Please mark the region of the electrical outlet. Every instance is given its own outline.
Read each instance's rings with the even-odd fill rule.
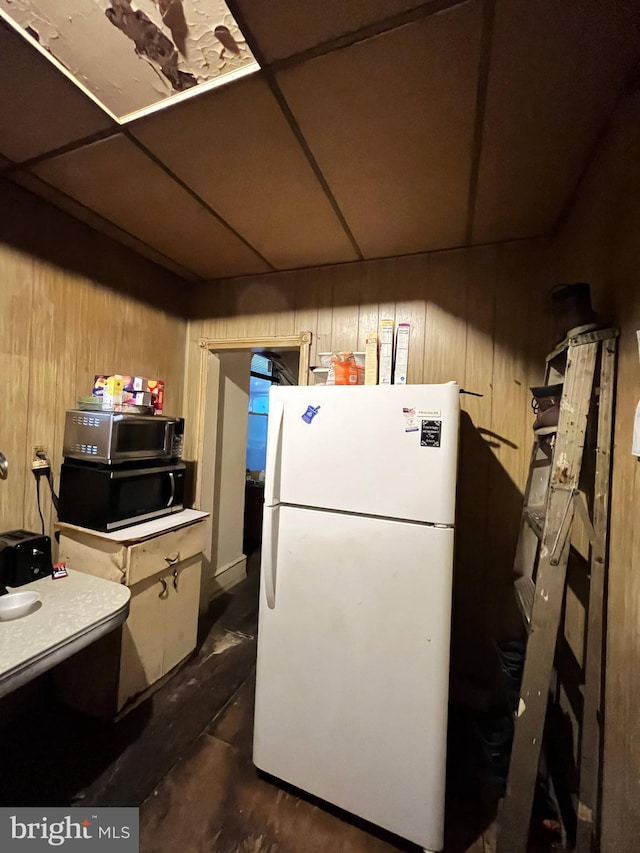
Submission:
[[[34,445],[32,448],[32,455],[31,466],[32,470],[35,470],[49,467],[48,458],[48,448],[43,445]]]

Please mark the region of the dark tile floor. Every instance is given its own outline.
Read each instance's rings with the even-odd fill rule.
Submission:
[[[216,601],[202,623],[197,652],[151,697],[115,724],[107,725],[70,712],[56,704],[53,691],[42,687],[40,703],[1,728],[2,760],[0,799],[1,805],[141,805],[141,853],[292,853],[390,853],[397,850],[412,853],[419,848],[259,774],[251,762],[254,678],[257,622],[257,560],[252,560],[247,581]],[[446,822],[446,853],[489,853],[494,847],[496,801],[488,793],[471,718],[464,710],[452,707],[450,718]]]

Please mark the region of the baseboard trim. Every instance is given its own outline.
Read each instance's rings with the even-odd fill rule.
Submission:
[[[234,560],[219,568],[209,583],[209,601],[213,600],[217,597],[227,592],[247,577],[246,566],[247,558],[244,554]]]

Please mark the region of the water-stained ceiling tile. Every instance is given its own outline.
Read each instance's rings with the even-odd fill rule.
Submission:
[[[152,108],[201,85],[223,81],[256,69],[257,65],[232,15],[223,0],[64,0],[0,0],[0,11],[18,24],[27,35],[64,66],[79,84],[89,91],[119,119],[141,110]]]
[[[188,269],[205,278],[268,271],[268,266],[224,225],[206,210],[134,144],[121,135],[39,164],[33,170],[39,177]]]

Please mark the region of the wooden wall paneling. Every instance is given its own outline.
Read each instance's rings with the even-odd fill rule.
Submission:
[[[8,479],[0,482],[0,525],[3,531],[23,527],[23,509],[27,487],[33,487],[35,495],[35,486],[26,479],[31,476],[27,468],[27,454],[26,439],[29,372],[28,356],[11,354],[0,351],[0,392],[2,396],[3,415],[0,424],[0,448],[9,461]]]
[[[333,284],[330,270],[325,269],[320,271],[320,276],[318,284],[319,289],[316,346],[316,353],[330,351],[331,347],[333,304],[334,293],[333,288]]]
[[[552,243],[555,281],[590,281],[594,305],[602,318],[619,324],[620,330],[612,483],[606,650],[601,841],[600,848],[608,853],[623,853],[636,849],[640,830],[640,723],[636,700],[640,692],[640,580],[640,527],[637,522],[640,499],[640,470],[638,460],[630,453],[635,410],[639,398],[640,378],[636,332],[640,327],[640,297],[636,283],[640,227],[640,167],[635,152],[640,144],[640,92],[634,91],[621,103],[580,187],[573,206]]]
[[[498,464],[491,451],[491,420],[493,385],[493,345],[497,251],[496,247],[484,247],[466,253],[464,274],[466,278],[466,347],[464,371],[464,388],[484,396],[463,395],[461,399],[461,419],[457,517],[458,536],[456,550],[456,607],[454,613],[454,636],[463,644],[457,648],[459,669],[473,682],[491,683],[493,674],[486,662],[489,658],[486,645],[491,637],[492,589],[488,529],[490,512],[489,490],[492,466]]]
[[[331,268],[333,302],[330,350],[334,352],[352,351],[357,350],[358,342],[358,321],[361,290],[360,268],[356,265],[350,265],[346,267],[337,267]]]
[[[276,335],[278,328],[291,328],[294,309],[292,287],[285,276],[276,284],[270,276],[264,279],[248,278],[232,283],[236,297],[235,310],[236,314],[228,320],[228,337],[255,337]],[[282,319],[282,315],[291,315],[291,323]],[[293,334],[291,330],[286,334]]]
[[[278,288],[282,301],[275,306],[274,315],[274,334],[277,336],[286,336],[296,334],[302,331],[309,331],[296,325],[296,318],[297,290],[299,286],[298,278],[289,272],[283,279],[281,287]]]
[[[518,278],[521,273],[521,244],[516,243],[499,246],[495,299],[494,348],[492,409],[491,421],[492,451],[496,463],[491,466],[489,485],[489,500],[492,511],[489,516],[489,551],[491,558],[488,577],[488,598],[493,605],[489,614],[490,630],[496,634],[500,629],[507,598],[511,593],[511,575],[521,509],[525,475],[530,455],[530,440],[524,445],[525,423],[530,424],[530,397],[526,384],[527,378],[526,357],[522,354],[526,346],[528,324],[532,321]]]
[[[87,279],[71,272],[57,270],[42,262],[41,276],[50,286],[49,296],[55,304],[55,320],[58,331],[63,330],[55,345],[57,365],[56,390],[54,417],[54,438],[51,458],[54,466],[54,480],[57,490],[63,459],[63,448],[65,411],[75,406],[77,397],[77,372],[79,349],[81,345],[82,330],[87,303],[82,297],[82,293],[87,293],[91,285]],[[57,553],[57,545],[53,549]]]
[[[185,428],[183,454],[184,459],[194,461],[199,464],[198,460],[201,417],[199,410],[200,407],[203,351],[194,335],[193,327],[189,324],[185,345],[185,370],[182,415],[185,419]]]
[[[398,280],[396,276],[398,265],[403,263],[403,259],[395,258],[385,259],[374,265],[375,274],[377,283],[379,321],[386,319],[395,321],[396,317],[396,307]]]
[[[495,312],[495,295],[498,249],[494,246],[469,249],[466,259],[467,295],[466,330],[467,339],[465,365],[465,386],[467,390],[483,394],[482,398],[463,394],[461,405],[476,426],[486,430],[490,429],[493,379],[494,334]]]
[[[380,293],[374,265],[364,264],[361,271],[361,286],[360,303],[358,309],[358,335],[356,351],[365,352],[366,338],[370,333],[379,334],[379,303]]]
[[[306,331],[311,331],[310,366],[316,366],[320,363],[317,357],[318,349],[318,322],[320,305],[331,305],[331,294],[323,285],[322,279],[317,270],[309,272],[304,278],[296,274],[294,286],[294,303],[295,313],[294,326],[295,332]],[[308,382],[312,383],[311,376]]]
[[[47,449],[52,466],[52,473],[56,473],[59,455],[56,451],[56,429],[60,382],[59,369],[61,350],[70,344],[65,335],[65,324],[61,323],[53,295],[64,287],[64,276],[57,270],[39,261],[34,261],[32,331],[30,337],[29,380],[29,395],[26,439],[27,467],[31,459],[31,448],[36,445],[44,445]],[[23,514],[25,528],[40,532],[40,520],[37,509],[35,481],[27,476]],[[40,483],[40,499],[47,532],[51,531],[55,516],[49,488],[42,477]]]
[[[624,260],[624,277],[617,281],[617,313],[622,329],[619,352],[612,495],[605,681],[605,742],[602,817],[603,850],[619,853],[633,849],[640,834],[640,811],[637,806],[640,793],[640,729],[637,700],[640,690],[640,673],[637,663],[640,658],[640,526],[636,521],[640,502],[640,477],[638,460],[630,454],[634,416],[640,382],[636,329],[640,328],[640,298],[635,290],[627,285],[634,277],[636,252],[631,250]]]
[[[421,384],[423,378],[426,312],[425,294],[429,286],[429,255],[417,255],[405,258],[397,264],[396,277],[397,298],[395,313],[396,324],[410,322],[409,354],[407,372],[407,384]]]
[[[425,326],[424,367],[424,382],[433,383],[456,381],[464,387],[465,376],[467,333],[467,297],[466,258],[464,250],[434,253],[430,260]]]
[[[32,321],[33,289],[33,259],[7,246],[0,245],[0,376],[0,393],[2,397],[2,415],[0,419],[0,449],[9,461],[8,479],[0,482],[0,525],[3,531],[22,526],[22,514],[27,485],[33,485],[27,482],[27,449],[26,445],[29,384],[29,352]]]

